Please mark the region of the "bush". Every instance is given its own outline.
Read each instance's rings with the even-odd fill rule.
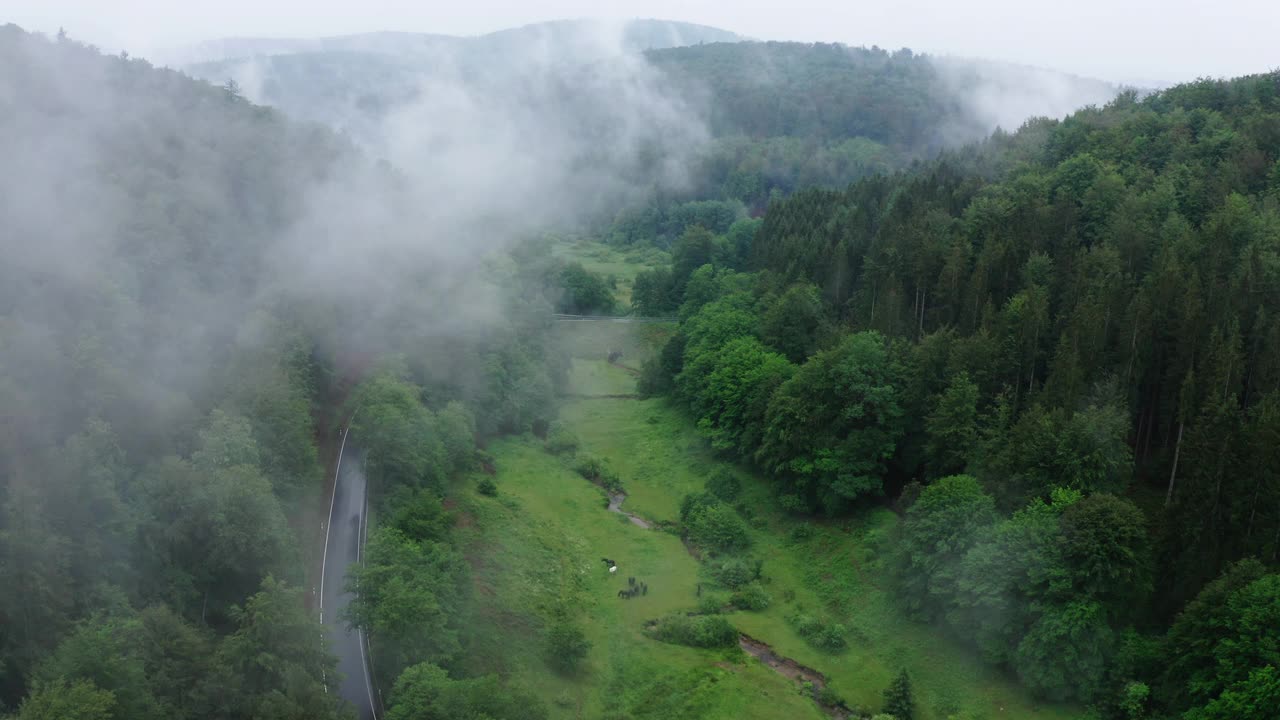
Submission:
[[[620,479],[607,465],[603,460],[592,455],[584,453],[575,457],[574,470],[585,479],[603,486],[611,491],[622,491]]]
[[[544,444],[544,449],[553,454],[560,455],[576,451],[578,447],[579,442],[577,438],[572,432],[565,428],[557,425],[551,429]]]
[[[691,513],[686,522],[686,527],[690,540],[699,546],[718,553],[740,551],[750,546],[750,538],[745,527],[732,508],[719,502],[710,506],[700,508]]]
[[[709,507],[716,505],[718,501],[714,496],[707,492],[695,493],[685,495],[682,499],[679,512],[680,521],[687,524],[695,514]]]
[[[694,647],[709,648],[730,647],[738,643],[738,634],[735,628],[720,615],[705,615],[692,617],[681,615],[671,615],[657,621],[650,631],[656,639],[666,642]]]
[[[496,485],[492,479],[487,477],[481,479],[477,485],[477,490],[480,494],[491,497],[494,497],[498,495],[498,490]]]
[[[789,621],[800,635],[813,646],[829,652],[837,652],[843,650],[847,645],[844,637],[848,630],[843,625],[836,623],[828,623],[815,616],[807,614],[800,609],[788,616]]]
[[[601,459],[586,453],[581,453],[575,459],[573,469],[584,478],[593,481],[597,481],[606,470],[605,463]]]
[[[847,704],[844,699],[828,685],[822,688],[817,694],[816,698],[819,703],[831,707],[843,707]]]
[[[712,568],[713,575],[720,584],[735,590],[740,588],[760,577],[762,566],[762,561],[754,561],[737,557],[730,557],[722,560]]]
[[[795,526],[790,533],[791,540],[794,542],[803,542],[812,538],[814,533],[812,526],[806,523],[802,523]]]
[[[721,613],[726,604],[726,600],[725,596],[718,594],[705,594],[699,600],[698,606],[701,613],[710,615]]]
[[[741,491],[741,484],[737,477],[727,470],[721,469],[715,472],[706,480],[705,487],[707,492],[725,502],[732,502],[737,499]]]
[[[767,609],[771,602],[771,597],[758,581],[752,581],[734,593],[730,602],[736,607],[743,610],[760,611]]]
[[[581,662],[587,655],[591,647],[591,643],[580,628],[566,621],[559,621],[549,627],[546,638],[547,658],[552,668],[564,674],[571,674],[577,670]]]

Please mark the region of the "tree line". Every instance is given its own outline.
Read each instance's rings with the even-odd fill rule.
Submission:
[[[899,592],[913,613],[950,626],[993,664],[1009,668],[1041,696],[1095,703],[1110,717],[1265,717],[1276,689],[1273,638],[1280,629],[1273,572],[1280,550],[1280,478],[1275,455],[1280,426],[1280,80],[1274,73],[1228,81],[1199,81],[1141,98],[1132,93],[1058,121],[1038,120],[902,173],[864,179],[843,190],[810,189],[773,202],[741,254],[725,233],[689,227],[672,246],[673,265],[636,282],[636,303],[647,312],[679,308],[680,330],[643,372],[642,391],[671,395],[687,406],[714,447],[759,467],[775,480],[780,503],[796,512],[842,513],[879,498],[894,498],[905,514],[897,542]],[[1216,670],[1176,661],[1192,649]],[[1210,597],[1231,605],[1209,611]]]
[[[342,403],[356,396],[367,401],[353,430],[376,451],[371,462],[377,496],[399,509],[371,540],[368,587],[377,587],[379,569],[396,590],[371,596],[351,620],[385,639],[388,605],[435,591],[446,616],[464,602],[464,569],[448,542],[438,496],[441,481],[473,461],[475,436],[526,430],[549,419],[563,364],[543,339],[556,296],[544,272],[521,272],[521,260],[496,252],[484,266],[448,266],[435,275],[392,253],[409,243],[366,248],[384,281],[415,289],[397,296],[351,281],[327,294],[314,292],[318,280],[272,274],[299,247],[316,256],[365,231],[383,238],[421,231],[403,214],[404,227],[314,224],[316,194],[335,188],[365,201],[374,194],[394,212],[405,207],[404,184],[392,169],[368,162],[337,136],[248,103],[230,87],[213,87],[126,56],[108,56],[65,37],[48,39],[0,26],[0,128],[0,225],[6,229],[6,262],[0,265],[0,593],[0,714],[20,718],[343,718],[351,713],[330,690],[337,669],[309,603],[305,558],[326,478],[321,451],[343,424]],[[435,292],[458,295],[443,273],[468,278],[467,287],[504,308],[501,322],[473,312],[464,326],[448,324]],[[493,701],[488,679],[455,674],[457,684],[442,690],[419,672],[415,696],[453,718],[458,696]],[[460,641],[443,632],[434,646],[412,650],[381,642],[387,671],[429,660],[447,666]],[[371,358],[398,354],[412,359],[351,389],[370,372]],[[298,277],[320,267],[297,262]]]

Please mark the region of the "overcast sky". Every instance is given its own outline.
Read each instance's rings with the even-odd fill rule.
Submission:
[[[472,35],[549,19],[592,17],[616,19],[651,17],[709,24],[760,39],[828,41],[1008,60],[1124,82],[1165,83],[1202,76],[1231,76],[1280,68],[1280,0],[845,0],[456,0],[227,0],[188,2],[181,0],[1,0],[0,22],[14,22],[28,29],[49,32],[64,26],[73,37],[113,50],[126,49],[145,56],[151,50],[226,36],[315,36],[386,30]]]

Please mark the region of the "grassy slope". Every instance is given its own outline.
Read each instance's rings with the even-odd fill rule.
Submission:
[[[633,250],[624,252],[612,246],[589,240],[578,241],[560,240],[551,247],[553,255],[564,260],[580,262],[586,269],[605,277],[613,276],[617,282],[615,296],[619,303],[618,312],[624,312],[630,307],[631,295],[635,277],[639,272],[649,269],[657,260],[670,261],[664,252]]]
[[[981,718],[1073,718],[1082,715],[1077,709],[1036,704],[1012,681],[988,669],[973,655],[932,629],[909,621],[896,607],[877,548],[888,535],[897,518],[887,510],[874,510],[847,522],[813,525],[811,538],[792,541],[792,529],[802,524],[773,511],[765,480],[718,461],[686,417],[663,400],[596,400],[570,402],[562,412],[562,420],[579,435],[584,450],[606,458],[620,475],[629,494],[627,508],[654,519],[675,519],[682,495],[700,488],[708,472],[720,465],[731,469],[742,479],[748,504],[756,510],[754,537],[756,553],[764,559],[773,605],[763,613],[736,613],[730,618],[739,629],[772,645],[777,652],[826,673],[834,689],[853,705],[878,708],[882,691],[901,667],[913,677],[920,720],[940,720],[955,711],[966,710]],[[836,656],[813,649],[791,629],[784,616],[796,605],[832,617],[850,629],[849,650]],[[573,377],[617,393],[634,386],[632,377],[602,362],[577,360]],[[601,375],[612,377],[612,383],[602,383]]]
[[[502,671],[528,684],[549,702],[553,717],[573,718],[628,717],[678,718],[822,718],[814,706],[775,673],[732,652],[696,650],[653,642],[640,632],[646,620],[694,605],[698,566],[675,535],[641,529],[606,511],[601,492],[568,469],[561,459],[547,454],[534,438],[500,440],[489,448],[495,460],[500,498],[485,498],[459,488],[462,538],[473,566],[477,603],[471,623],[477,635],[468,661],[473,671]],[[561,608],[582,625],[594,645],[585,667],[577,678],[566,679],[549,671],[542,656],[541,628]],[[625,602],[615,596],[631,574],[650,584],[648,595]],[[610,576],[599,559],[606,555],[619,563],[618,576]]]

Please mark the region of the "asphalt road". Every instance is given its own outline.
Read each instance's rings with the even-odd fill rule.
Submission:
[[[341,616],[352,595],[344,590],[346,572],[349,566],[360,561],[366,531],[367,483],[363,468],[363,454],[356,449],[346,450],[346,432],[344,432],[335,479],[322,566],[320,593],[320,618],[330,636],[330,650],[337,657],[340,682],[326,681],[327,689],[335,690],[355,707],[359,720],[377,720],[376,703],[366,660],[366,643],[362,632],[348,628]]]

